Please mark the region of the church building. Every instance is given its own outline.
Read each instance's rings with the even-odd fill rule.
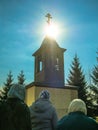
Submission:
[[[35,57],[34,76],[34,81],[27,85],[26,88],[26,102],[28,105],[29,106],[37,99],[40,92],[40,91],[44,90],[44,89],[49,91],[50,93],[51,98],[50,99],[52,103],[55,107],[58,114],[59,118],[66,114],[67,113],[67,109],[70,102],[72,100],[75,98],[77,98],[77,91],[76,87],[72,86],[69,86],[65,85],[65,81],[64,66],[64,53],[66,50],[65,48],[61,48],[54,38],[50,37],[51,36],[46,35],[42,42],[42,43],[39,49],[31,55]],[[50,14],[47,14],[46,16],[48,19],[48,27],[50,23],[50,21],[51,17],[52,18]]]

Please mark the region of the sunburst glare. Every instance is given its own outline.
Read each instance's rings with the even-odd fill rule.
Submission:
[[[45,35],[50,36],[48,37],[56,38],[59,34],[59,27],[55,24],[51,23],[51,24],[46,26],[45,29]]]

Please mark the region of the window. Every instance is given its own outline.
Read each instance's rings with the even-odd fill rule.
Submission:
[[[59,71],[59,58],[57,56],[56,61],[55,69],[58,71]]]
[[[36,57],[36,65],[35,63],[36,67],[36,71],[35,69],[36,73],[37,73],[41,71],[42,71],[43,67],[43,62],[41,58],[43,57]]]
[[[39,61],[39,71],[42,71],[43,66],[42,61]]]

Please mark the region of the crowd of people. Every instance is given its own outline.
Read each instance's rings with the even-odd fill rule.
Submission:
[[[58,119],[58,116],[55,108],[51,102],[50,99],[50,95],[49,91],[45,90],[41,91],[38,98],[35,102],[34,101],[30,107],[26,106],[28,105],[24,102],[25,98],[25,86],[23,85],[17,84],[13,84],[10,89],[7,95],[7,100],[4,102],[0,103],[0,130],[98,130],[98,123],[92,118],[87,116],[87,110],[86,105],[84,101],[80,99],[73,99],[70,103],[68,109],[68,114],[63,117],[60,119]]]

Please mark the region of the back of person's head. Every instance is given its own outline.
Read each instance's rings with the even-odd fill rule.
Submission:
[[[87,110],[86,105],[84,101],[80,99],[76,99],[72,100],[72,101],[69,105],[68,109],[68,113],[73,112],[79,111],[84,113],[86,115],[87,114]]]
[[[24,101],[25,97],[25,86],[20,84],[13,84],[8,92],[7,97],[10,98],[18,98]]]
[[[39,95],[39,98],[45,99],[49,99],[50,97],[50,92],[49,94],[48,90],[42,90]]]

